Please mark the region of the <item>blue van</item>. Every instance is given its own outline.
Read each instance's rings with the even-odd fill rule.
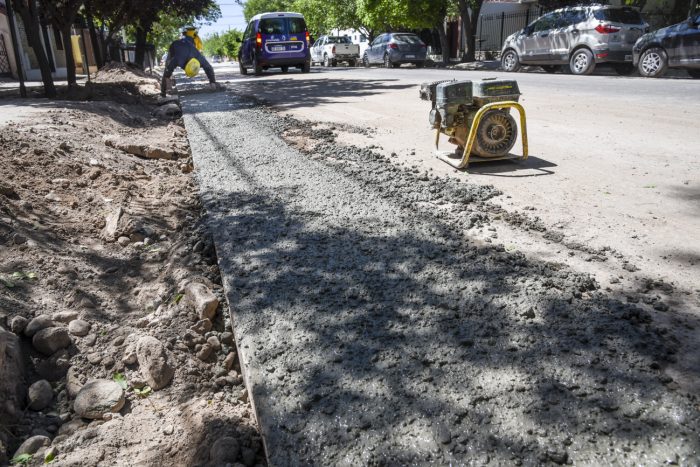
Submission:
[[[310,71],[309,33],[303,15],[289,12],[260,13],[251,19],[244,33],[238,59],[241,74],[246,75],[249,67],[253,69],[255,75],[260,75],[262,71],[272,67],[280,67],[283,73],[287,72],[290,66],[300,69],[305,73]]]

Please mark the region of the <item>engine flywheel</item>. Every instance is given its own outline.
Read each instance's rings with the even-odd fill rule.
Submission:
[[[498,110],[492,110],[485,113],[478,127],[476,137],[472,151],[473,154],[486,158],[503,156],[509,153],[516,141],[517,137],[517,125],[515,121],[509,113]]]

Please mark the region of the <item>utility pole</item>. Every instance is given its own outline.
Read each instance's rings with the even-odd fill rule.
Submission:
[[[15,27],[14,17],[12,7],[12,0],[6,0],[6,8],[13,46],[13,50],[17,69],[17,73],[20,84],[20,95],[23,99],[27,97],[27,93],[24,80],[23,68],[19,51],[17,33]]]

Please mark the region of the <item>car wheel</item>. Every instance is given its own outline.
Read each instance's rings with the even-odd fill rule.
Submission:
[[[640,57],[638,69],[641,76],[654,78],[662,76],[665,72],[668,66],[668,60],[666,52],[662,48],[653,47],[644,51]]]
[[[304,63],[301,68],[302,73],[309,73],[311,68],[311,66],[310,61],[308,61]]]
[[[696,79],[700,79],[700,69],[688,69],[686,70],[691,77]]]
[[[542,65],[541,68],[547,73],[552,74],[556,72],[559,68],[559,66],[555,65]]]
[[[503,55],[501,59],[501,64],[504,71],[509,72],[517,72],[520,68],[520,62],[517,53],[511,49],[506,51]]]
[[[331,62],[327,54],[324,54],[323,65],[325,67],[329,67],[331,66]]]
[[[392,62],[390,57],[389,54],[385,54],[384,57],[384,64],[385,68],[391,68],[395,67],[393,62]]]
[[[289,68],[288,66],[281,66],[281,69],[282,73],[287,73]]]
[[[356,60],[349,60],[348,62],[348,66],[351,67],[356,67],[357,65],[357,64]]]
[[[254,74],[259,77],[262,73],[262,67],[258,62],[258,61],[257,57],[254,57],[253,60],[252,66],[254,70]]]
[[[370,67],[370,63],[367,52],[366,54],[365,52],[362,59],[363,65],[365,68],[369,68]]]
[[[571,56],[569,65],[572,73],[576,75],[588,75],[592,73],[595,68],[595,62],[592,54],[590,50],[583,48],[575,51]]]
[[[241,75],[247,75],[247,69],[243,64],[241,59],[240,56],[238,60],[239,66],[239,71]]]
[[[424,62],[416,62],[415,64],[416,68],[423,68],[424,66]]]

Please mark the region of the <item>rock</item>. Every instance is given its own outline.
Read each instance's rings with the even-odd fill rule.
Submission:
[[[204,334],[208,332],[212,329],[212,324],[210,320],[210,319],[205,318],[205,319],[197,321],[190,329],[198,333],[199,334]]]
[[[18,315],[12,318],[10,322],[10,330],[14,333],[18,335],[22,333],[26,328],[29,322],[27,318]]]
[[[124,211],[120,205],[107,215],[105,221],[105,226],[102,230],[101,234],[103,238],[107,241],[115,241],[117,233],[119,226],[119,222]]]
[[[108,357],[103,358],[101,362],[104,367],[106,368],[110,368],[114,366],[115,362],[114,358],[110,356],[106,356]]]
[[[143,142],[135,141],[133,139],[125,140],[111,138],[105,139],[105,145],[118,149],[127,153],[141,157],[152,159],[162,159],[173,160],[178,158],[180,154],[179,151],[172,149],[167,149],[147,144]],[[179,107],[176,106],[180,113]]]
[[[54,322],[58,322],[67,324],[74,320],[78,319],[79,315],[78,311],[64,311],[62,312],[56,313],[52,315],[52,319]]]
[[[88,362],[94,365],[98,364],[102,361],[102,357],[100,353],[98,352],[88,353],[87,358]]]
[[[533,309],[531,308],[522,314],[522,316],[527,319],[533,319],[537,316],[536,315]]]
[[[61,198],[56,194],[52,191],[51,191],[46,195],[44,197],[47,201],[60,202],[61,200]]]
[[[216,440],[210,449],[210,461],[212,465],[224,465],[228,463],[233,463],[238,460],[240,453],[240,449],[238,441],[234,438],[230,437],[223,437]]]
[[[196,282],[190,282],[184,287],[185,297],[194,308],[198,316],[202,319],[206,318],[212,320],[216,314],[219,303],[218,299],[210,289],[204,284]]]
[[[232,352],[228,354],[224,360],[224,366],[227,371],[231,370],[234,364],[236,356],[236,352]]]
[[[438,442],[442,444],[449,444],[452,438],[449,430],[446,425],[441,423],[436,427],[435,432],[435,437]]]
[[[168,385],[174,376],[174,370],[168,362],[168,356],[165,348],[159,340],[150,336],[146,336],[139,339],[136,346],[136,352],[142,375],[153,390],[158,390]]]
[[[161,119],[174,120],[182,116],[182,111],[179,106],[175,103],[168,103],[158,107],[153,113],[154,116]]]
[[[71,334],[81,337],[86,336],[89,332],[91,328],[91,324],[81,319],[77,319],[70,322],[68,326],[68,329]]]
[[[207,339],[207,343],[216,351],[220,350],[221,349],[221,345],[219,339],[215,336],[211,336]]]
[[[225,345],[232,346],[234,343],[234,338],[233,333],[229,332],[223,332],[220,337],[221,343]]]
[[[79,392],[83,385],[78,368],[75,366],[71,366],[67,373],[66,380],[66,388],[69,398],[75,398]]]
[[[79,392],[74,402],[73,408],[77,415],[84,418],[95,419],[102,419],[104,414],[108,412],[117,412],[125,405],[125,396],[124,391],[119,384],[111,380],[102,379],[100,380],[91,380],[84,385]]]
[[[214,350],[208,343],[202,346],[202,347],[196,355],[199,359],[203,361],[207,361],[211,356]]]
[[[67,328],[63,327],[48,327],[37,332],[32,339],[32,343],[35,349],[47,356],[52,354],[61,349],[69,347],[72,342]]]
[[[163,428],[163,433],[166,435],[172,435],[174,431],[174,429],[173,425],[168,425]]]
[[[58,381],[66,375],[70,367],[70,355],[66,349],[61,349],[45,359],[41,359],[36,365],[37,374],[41,376],[41,378],[46,379],[49,381]]]
[[[125,349],[122,361],[125,365],[132,365],[136,363],[138,359],[136,352],[135,345],[131,344]]]
[[[34,455],[40,449],[44,447],[48,447],[51,443],[50,438],[40,435],[36,435],[38,436],[33,436],[24,441],[15,452],[13,457],[19,456],[23,454],[27,454]]]
[[[19,198],[15,189],[4,181],[0,181],[0,195],[2,195],[12,199],[15,199]]]
[[[39,331],[46,328],[55,326],[55,324],[49,316],[45,315],[41,315],[36,317],[29,321],[29,322],[24,330],[24,334],[29,337],[32,337]]]
[[[123,236],[122,236],[117,239],[117,243],[121,246],[124,247],[128,246],[131,241],[129,237]]]
[[[20,415],[24,400],[25,393],[24,378],[24,365],[22,353],[19,340],[17,336],[0,327],[0,420],[7,420],[14,419]]]
[[[83,340],[83,344],[85,344],[87,346],[93,346],[95,343],[97,339],[97,335],[95,334],[91,334],[84,338]]]
[[[28,390],[28,404],[29,408],[36,411],[40,411],[49,406],[53,399],[53,390],[49,382],[44,379],[37,381],[30,386]]]

